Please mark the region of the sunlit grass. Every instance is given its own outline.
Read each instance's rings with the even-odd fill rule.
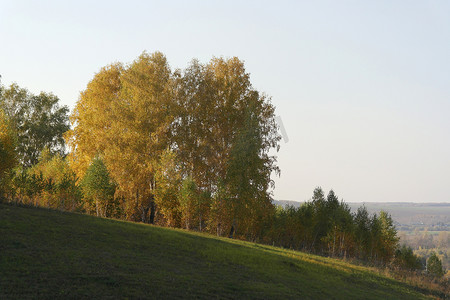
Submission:
[[[427,297],[411,286],[373,272],[367,268],[342,261],[269,246],[217,237],[212,235],[81,215],[40,209],[16,207],[0,204],[0,299],[15,298],[177,298],[235,298],[350,299],[421,299]]]

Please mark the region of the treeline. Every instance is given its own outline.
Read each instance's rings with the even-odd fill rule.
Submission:
[[[265,241],[284,247],[335,257],[356,259],[378,265],[389,266],[393,268],[414,271],[422,270],[425,266],[420,258],[414,254],[411,248],[404,246],[400,247],[398,234],[391,216],[384,211],[370,215],[365,207],[361,206],[356,213],[352,213],[350,207],[343,200],[339,200],[332,189],[326,197],[321,187],[315,189],[311,200],[304,203],[297,209],[293,206],[277,207],[272,224],[267,234]]]
[[[408,247],[399,248],[397,232],[389,215],[384,212],[371,216],[363,206],[353,215],[348,206],[331,191],[326,197],[320,188],[316,189],[311,200],[297,209],[276,207],[272,204],[273,174],[279,174],[276,158],[268,152],[279,149],[280,137],[275,119],[275,109],[268,97],[254,89],[242,62],[237,58],[215,58],[205,65],[193,60],[185,70],[171,70],[164,55],[158,52],[151,54],[144,53],[130,64],[115,63],[101,69],[82,92],[70,119],[72,126],[70,130],[68,108],[59,105],[57,96],[46,93],[34,95],[16,85],[6,88],[0,85],[0,196],[7,201],[117,218],[214,233],[218,235],[257,241],[337,257],[355,258],[383,265],[394,264],[402,268],[418,269],[417,260]]]
[[[311,201],[305,203],[298,208],[288,207],[277,211],[270,235],[272,240],[282,246],[290,248],[301,249],[321,254],[344,257],[355,257],[365,260],[383,263],[389,263],[398,247],[398,237],[392,218],[382,210],[379,215],[375,214],[370,215],[365,207],[360,207],[356,213],[352,214],[349,206],[338,198],[332,190],[325,196],[321,188],[315,188]]]
[[[426,230],[422,231],[417,230],[413,231],[405,232],[401,232],[400,237],[403,242],[411,246],[414,250],[423,249],[430,249],[435,248],[446,249],[450,250],[450,231],[441,231],[435,234],[430,234],[428,227]]]
[[[171,70],[164,55],[157,52],[152,54],[144,53],[131,64],[116,63],[101,69],[83,91],[71,117],[72,129],[68,130],[67,108],[58,106],[55,95],[42,93],[36,96],[15,85],[2,89],[1,109],[4,113],[2,119],[5,127],[9,128],[8,154],[4,156],[10,170],[16,161],[19,165],[2,178],[3,196],[18,203],[29,203],[63,209],[77,209],[97,215],[212,232],[222,235],[257,240],[274,210],[270,190],[272,185],[271,174],[279,171],[275,157],[269,154],[269,150],[278,148],[279,136],[273,108],[268,97],[253,88],[242,62],[236,58],[227,59],[215,58],[205,65],[193,60],[185,70]],[[66,158],[63,136],[71,150]]]
[[[412,248],[415,254],[416,254],[424,259],[430,257],[434,252],[442,262],[443,269],[448,271],[447,272],[450,276],[450,232],[441,231],[437,234],[432,234],[427,231],[415,231],[411,232],[400,232],[400,242]]]
[[[16,84],[12,84],[8,89],[0,85],[0,200],[5,200],[66,210],[76,210],[80,201],[75,175],[65,160],[65,144],[63,135],[70,128],[68,115],[69,111],[67,107],[58,105],[59,99],[51,93],[42,93],[34,95],[25,89],[21,88]]]

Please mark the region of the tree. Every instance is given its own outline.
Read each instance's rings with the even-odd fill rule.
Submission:
[[[115,196],[116,186],[115,182],[111,179],[108,170],[100,157],[95,157],[88,168],[81,182],[81,187],[83,192],[85,208],[88,212],[96,211],[95,212],[97,216],[109,217],[115,214],[113,213],[119,209],[114,197]]]
[[[442,268],[442,263],[438,256],[437,256],[435,252],[432,252],[430,257],[428,258],[427,263],[427,273],[432,276],[435,277],[439,278],[443,277],[444,273],[443,266]]]
[[[343,201],[339,202],[338,198],[332,189],[330,191],[326,200],[325,209],[327,217],[328,215],[327,235],[322,239],[327,243],[328,251],[332,256],[340,255],[341,256],[346,256],[348,251],[350,251],[352,247],[351,242],[351,236],[353,228],[353,219],[350,211],[350,207],[345,203]]]
[[[357,251],[357,255],[359,258],[366,259],[370,256],[371,234],[371,220],[368,212],[366,206],[362,206],[358,208],[358,209],[354,217],[355,229],[355,235]]]
[[[280,171],[274,164],[273,158],[268,155],[269,149],[277,146],[277,137],[275,124],[271,124],[273,116],[273,107],[264,105],[265,99],[259,97],[258,93],[254,92],[247,101],[247,106],[244,111],[244,118],[241,126],[236,133],[232,143],[226,169],[225,184],[227,187],[231,202],[231,210],[229,213],[235,230],[240,226],[243,233],[251,235],[254,240],[264,221],[273,210],[272,200],[268,191],[273,184],[270,177],[273,171]],[[263,116],[269,116],[268,120]]]
[[[213,75],[206,72],[206,67],[194,59],[189,66],[183,72],[177,71],[174,75],[174,101],[172,109],[174,116],[174,120],[170,126],[170,135],[171,143],[180,163],[180,171],[183,177],[191,176],[194,181],[198,183],[200,189],[204,189],[212,191],[217,184],[217,173],[219,168],[218,161],[218,153],[215,152],[214,146],[214,142],[216,131],[213,129],[218,126],[216,117],[218,105],[217,98],[214,94]]]
[[[370,252],[368,253],[369,255],[369,260],[371,260],[375,262],[380,262],[381,257],[380,259],[380,252],[382,245],[382,236],[380,220],[375,212],[370,218],[369,225],[369,246]]]
[[[83,174],[88,166],[88,162],[96,155],[101,155],[112,177],[118,185],[118,192],[127,199],[125,212],[128,219],[153,223],[155,214],[154,196],[156,187],[155,175],[158,164],[158,159],[168,146],[169,126],[173,118],[169,109],[171,72],[166,59],[162,53],[157,52],[150,55],[144,52],[141,56],[128,66],[124,67],[120,64],[115,64],[102,69],[88,85],[87,89],[83,92],[72,117],[74,128],[67,136],[73,152],[71,156],[72,163],[75,167],[77,174]]]
[[[321,241],[327,234],[329,221],[329,217],[326,210],[326,202],[325,198],[324,193],[321,187],[317,187],[313,192],[313,196],[311,200],[311,204],[313,209],[313,239],[311,247],[313,249],[316,251],[321,251],[322,249]]]
[[[10,186],[9,187],[9,200],[30,205],[45,207],[69,211],[73,211],[78,210],[80,202],[81,195],[76,183],[76,177],[64,158],[58,154],[52,155],[48,149],[44,149],[39,158],[38,163],[29,168],[18,166],[12,170]]]
[[[81,92],[80,97],[70,118],[72,129],[65,133],[65,138],[70,150],[68,157],[71,167],[79,178],[83,178],[93,159],[97,156],[105,152],[105,148],[115,141],[117,141],[116,136],[120,135],[120,131],[114,131],[113,122],[117,117],[114,113],[114,107],[120,100],[121,82],[121,78],[124,68],[121,64],[117,63],[105,67],[100,70],[88,84],[85,90]]]
[[[70,167],[66,159],[59,154],[52,154],[49,149],[44,148],[39,158],[38,163],[28,169],[23,168],[17,177],[19,185],[21,184],[28,196],[28,201],[37,206],[49,207],[62,210],[71,211],[78,210],[80,203],[81,193],[77,184],[77,179],[75,174]],[[22,185],[26,183],[25,187]]]
[[[179,199],[180,188],[182,180],[176,159],[175,153],[169,149],[167,149],[162,153],[156,173],[156,178],[157,186],[155,190],[155,202],[159,210],[164,217],[167,225],[171,227],[179,227],[181,224],[181,214],[182,212]]]
[[[413,271],[422,269],[422,265],[421,260],[418,256],[414,254],[412,248],[405,245],[401,246],[403,247],[397,249],[395,253],[394,261],[394,265],[399,268],[401,269]]]
[[[311,251],[313,250],[314,241],[315,237],[314,226],[315,218],[314,213],[315,215],[315,210],[312,201],[307,201],[299,207],[298,212],[299,227],[303,229],[300,248]]]
[[[7,172],[12,169],[16,162],[15,146],[16,142],[14,133],[11,127],[10,122],[7,117],[5,113],[0,109],[0,199],[1,195],[2,187],[5,188],[6,180],[7,176]]]
[[[261,94],[252,87],[242,61],[234,57],[230,59],[215,58],[203,65],[194,60],[186,70],[172,73],[163,54],[158,52],[151,54],[144,53],[129,65],[114,64],[104,68],[97,74],[82,93],[71,119],[74,128],[65,136],[72,151],[69,157],[72,165],[79,178],[83,177],[92,159],[97,155],[101,156],[111,176],[118,185],[117,193],[127,199],[125,212],[129,219],[152,223],[156,216],[163,215],[161,219],[173,224],[177,223],[176,202],[173,195],[182,185],[175,183],[189,178],[196,184],[196,214],[191,221],[201,227],[205,224],[220,223],[224,233],[239,227],[241,234],[258,235],[266,218],[273,210],[270,191],[273,186],[270,173],[279,171],[275,157],[269,154],[269,149],[277,149],[280,138],[274,116],[274,109],[269,98]],[[166,149],[173,151],[176,162],[167,161],[162,163]],[[223,222],[211,222],[205,218],[219,217]],[[219,196],[219,182],[226,197]],[[215,214],[219,206],[221,211],[220,216]],[[171,167],[176,173],[167,172]]]
[[[244,235],[260,226],[262,216],[273,210],[269,190],[273,185],[270,176],[271,172],[277,172],[276,159],[268,154],[269,149],[278,149],[279,136],[274,116],[274,108],[270,103],[270,99],[253,89],[243,63],[237,57],[228,59],[214,58],[205,66],[194,60],[184,72],[175,72],[175,117],[171,127],[171,139],[180,160],[183,174],[192,177],[201,191],[212,195],[213,203],[210,225],[210,229],[225,234],[239,230]],[[215,222],[214,217],[220,209],[220,221]],[[213,223],[221,228],[211,228]],[[247,216],[246,220],[241,216]]]
[[[10,121],[17,135],[17,141],[16,150],[20,163],[26,167],[30,167],[36,164],[43,149],[46,148],[53,153],[64,154],[65,148],[63,133],[69,129],[68,116],[69,109],[65,106],[60,106],[58,97],[50,93],[46,93],[42,92],[38,95],[31,94],[28,90],[21,88],[16,84],[12,84],[9,88],[3,89],[0,98],[0,108],[4,110]]]
[[[230,219],[228,214],[230,201],[228,201],[229,198],[228,193],[222,180],[219,179],[217,185],[216,190],[212,196],[210,208],[210,218],[208,221],[208,227],[211,232],[216,232],[217,236],[221,236],[225,234],[229,231],[232,226]]]
[[[210,191],[206,190],[198,190],[199,193],[197,207],[197,213],[199,228],[200,231],[202,231],[207,222],[210,215],[211,205],[212,201],[212,197]]]
[[[399,240],[395,226],[391,217],[388,213],[382,210],[379,215],[379,221],[381,229],[381,239],[378,250],[380,254],[379,255],[381,260],[385,263],[389,262],[394,256],[395,251],[398,247],[398,242]]]
[[[48,197],[40,197],[44,189],[45,182],[42,173],[34,174],[29,174],[30,169],[26,169],[25,170],[23,166],[19,166],[15,168],[14,167],[11,178],[10,187],[9,200],[17,203],[28,204],[45,207],[53,207],[50,203],[49,205]],[[50,184],[47,189],[51,190],[54,184]]]
[[[181,215],[186,229],[191,229],[194,223],[196,216],[197,208],[199,200],[199,195],[196,183],[192,178],[188,177],[183,180],[182,186],[180,191],[180,195],[179,199]]]

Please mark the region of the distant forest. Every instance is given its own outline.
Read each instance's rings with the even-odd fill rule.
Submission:
[[[426,267],[410,248],[400,245],[398,233],[392,218],[386,211],[370,214],[364,206],[354,211],[331,190],[327,194],[320,188],[314,189],[312,199],[297,208],[274,206],[272,194],[274,183],[271,177],[280,173],[276,157],[268,153],[279,148],[280,137],[271,98],[253,88],[243,62],[237,58],[214,58],[205,65],[194,59],[185,70],[171,70],[165,57],[161,52],[144,53],[130,64],[116,63],[103,67],[92,79],[81,93],[75,108],[70,117],[68,108],[59,104],[59,99],[51,93],[33,94],[15,84],[0,88],[0,194],[2,201],[85,213],[94,215],[207,232],[221,236],[242,239],[311,252],[316,254],[353,259],[376,265],[418,272]],[[444,274],[440,260],[431,254],[426,273],[441,278]]]
[[[349,202],[348,204],[352,212],[356,213],[359,207],[364,206],[371,215],[378,212],[383,209],[391,215],[398,234],[400,244],[410,247],[413,251],[421,260],[423,265],[426,265],[426,260],[434,253],[441,259],[444,269],[450,270],[450,203],[423,203],[401,202],[377,202],[359,203]],[[291,206],[297,208],[304,204],[304,202],[291,201],[285,200],[274,200],[274,204],[284,207]]]

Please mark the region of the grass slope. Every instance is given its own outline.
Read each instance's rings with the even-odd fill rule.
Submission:
[[[216,237],[209,235],[153,226],[35,208],[26,208],[0,204],[0,299],[55,298],[73,299],[94,298],[134,299],[139,298],[207,298],[234,299],[238,298],[353,299],[421,299],[427,297],[408,285],[375,274],[367,269],[335,260],[268,246]]]

